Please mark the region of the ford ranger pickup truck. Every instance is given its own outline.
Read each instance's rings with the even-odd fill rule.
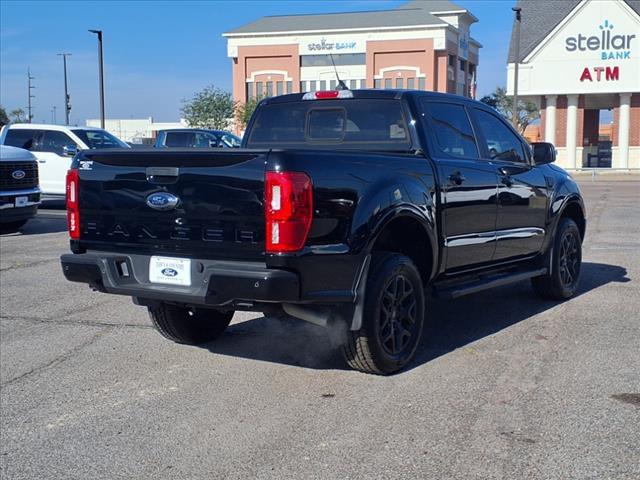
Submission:
[[[152,321],[162,335],[178,343],[195,344],[211,341],[223,333],[236,310],[262,311],[270,315],[283,314],[319,325],[345,325],[344,356],[349,366],[368,373],[390,374],[408,365],[418,348],[431,297],[454,298],[530,278],[534,291],[546,298],[561,300],[574,296],[580,278],[582,242],[585,234],[585,210],[578,186],[564,170],[554,165],[555,149],[550,143],[529,144],[495,111],[482,103],[457,96],[421,91],[367,90],[336,90],[284,95],[262,100],[251,118],[240,149],[184,150],[86,150],[76,155],[66,181],[70,253],[60,257],[66,279],[89,284],[96,291],[131,296],[136,304],[147,307]]]

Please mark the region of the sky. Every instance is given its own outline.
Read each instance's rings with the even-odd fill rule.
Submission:
[[[97,38],[88,29],[104,30],[105,108],[107,118],[142,118],[153,117],[154,121],[178,121],[183,101],[210,84],[231,91],[232,78],[231,65],[222,33],[267,15],[277,15],[390,9],[403,4],[407,0],[340,0],[310,1],[294,0],[176,1],[29,1],[1,0],[0,5],[0,103],[8,112],[17,108],[27,109],[27,67],[32,72],[35,97],[32,101],[34,122],[52,123],[55,105],[57,124],[64,121],[64,86],[62,57],[57,53],[68,52],[68,83],[72,106],[70,123],[84,125],[86,118],[99,118],[99,96]],[[453,0],[475,15],[480,21],[471,27],[471,35],[482,44],[478,74],[478,97],[484,96],[506,83],[506,59],[515,0]]]

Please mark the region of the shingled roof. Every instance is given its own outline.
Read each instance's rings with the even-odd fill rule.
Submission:
[[[554,0],[551,5],[548,0],[518,0],[517,4],[522,10],[520,49],[520,61],[535,49],[551,32],[582,0]],[[513,63],[515,60],[515,30],[512,26],[510,46],[508,58],[508,63]],[[640,0],[620,0],[625,2],[640,15]]]
[[[447,25],[447,23],[429,12],[463,11],[467,13],[467,10],[447,0],[413,0],[398,8],[391,10],[381,10],[323,14],[288,15],[282,16],[267,16],[227,32],[223,35],[253,34],[258,33],[271,33],[291,31],[304,31],[369,28],[419,26],[424,25]]]

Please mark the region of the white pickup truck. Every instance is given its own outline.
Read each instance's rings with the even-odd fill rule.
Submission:
[[[67,171],[70,167],[72,159],[78,151],[83,150],[102,148],[130,148],[127,144],[104,130],[98,128],[40,124],[11,124],[4,126],[0,135],[0,145],[8,145],[31,151],[37,159],[39,165],[40,179],[40,185],[43,195],[54,198],[65,196],[65,179]]]

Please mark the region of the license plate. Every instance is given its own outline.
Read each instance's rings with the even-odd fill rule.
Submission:
[[[15,207],[22,207],[26,206],[28,201],[28,197],[26,196],[17,196],[19,197],[15,197]]]
[[[191,260],[187,259],[155,256],[151,256],[149,267],[149,280],[153,283],[187,286],[191,286]]]

